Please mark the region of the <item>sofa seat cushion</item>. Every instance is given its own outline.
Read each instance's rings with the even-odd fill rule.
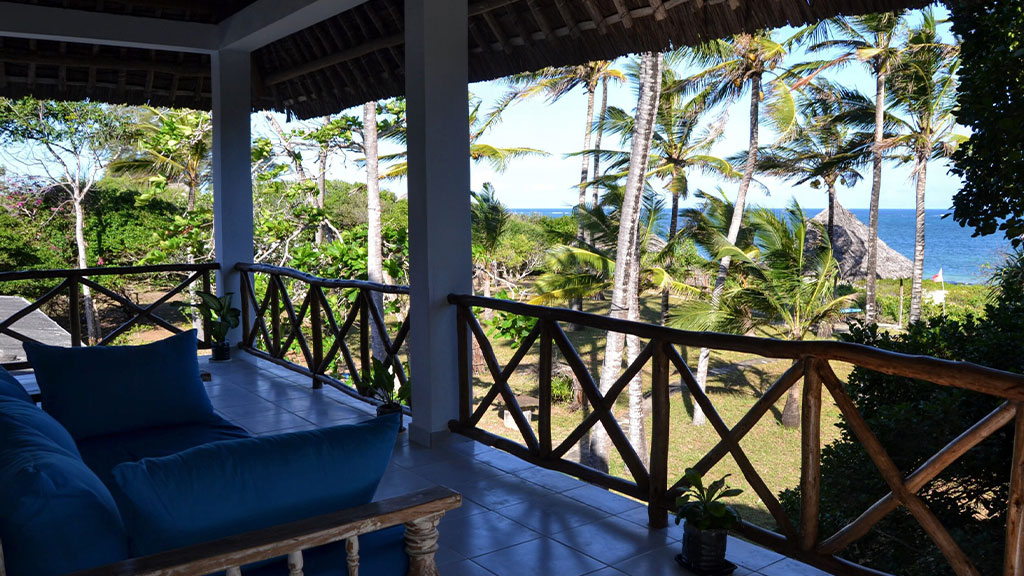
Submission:
[[[250,434],[243,429],[215,415],[213,420],[202,423],[160,427],[112,435],[94,437],[82,440],[78,444],[83,460],[104,483],[113,490],[113,468],[124,462],[134,462],[147,458],[163,457],[205,444],[222,441],[249,438]]]
[[[0,403],[0,541],[3,545],[4,559],[8,576],[54,576],[122,560],[128,557],[128,540],[118,509],[109,491],[81,460],[72,443],[70,447],[50,437],[56,423],[34,405],[19,400],[3,399]]]
[[[405,552],[404,533],[404,526],[400,525],[359,536],[360,574],[379,576],[405,576],[409,567],[408,557]],[[335,543],[303,551],[304,576],[348,576],[346,547],[344,540]],[[286,557],[257,566],[243,568],[242,573],[246,576],[280,576],[288,573]]]
[[[32,403],[31,397],[18,380],[5,369],[0,366],[0,397],[7,397],[25,401],[26,402]]]
[[[59,347],[33,343],[24,343],[27,357],[35,372],[41,395],[43,408],[65,427],[76,440],[162,426],[203,422],[213,419],[214,411],[200,377],[198,365],[196,332],[192,330],[154,343],[138,346]]]
[[[133,555],[140,556],[285,523],[363,504],[370,501],[390,459],[398,429],[397,415],[389,415],[362,423],[279,435],[211,443],[168,456],[120,464],[113,471]]]

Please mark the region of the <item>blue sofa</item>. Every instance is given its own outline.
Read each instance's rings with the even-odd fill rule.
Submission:
[[[199,377],[195,332],[187,332],[156,343],[137,347],[61,348],[26,343],[25,349],[41,390],[42,410],[16,381],[0,367],[0,543],[6,576],[55,576],[148,557],[195,559],[191,548],[236,535],[296,523],[324,514],[368,504],[388,463],[399,425],[396,414],[359,424],[256,438],[215,414]],[[399,525],[358,538],[362,574],[406,574],[409,562],[403,551],[403,527]],[[304,552],[305,575],[342,574],[346,563],[346,537]],[[245,575],[287,574],[284,558],[269,558],[245,567]]]

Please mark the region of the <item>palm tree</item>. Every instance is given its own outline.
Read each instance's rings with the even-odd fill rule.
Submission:
[[[913,166],[912,174],[916,185],[916,217],[914,259],[910,315],[910,322],[919,321],[921,314],[925,238],[925,196],[928,161],[934,158],[949,158],[965,137],[954,132],[956,122],[953,113],[956,106],[956,75],[959,64],[959,46],[942,42],[938,35],[934,12],[930,8],[922,11],[923,21],[911,30],[900,66],[892,78],[894,102],[901,113],[894,115],[898,135],[891,140],[890,145],[906,152]]]
[[[698,131],[699,124],[708,109],[708,102],[700,98],[686,99],[680,91],[666,89],[661,93],[654,129],[647,175],[662,181],[671,193],[672,201],[669,216],[668,241],[675,239],[678,228],[678,207],[680,199],[686,199],[689,192],[689,173],[694,170],[716,174],[728,178],[738,178],[739,175],[728,161],[710,154],[711,147],[720,139],[722,132],[721,123],[716,123],[706,130]],[[621,136],[623,145],[629,141],[636,120],[621,108],[611,107],[597,122],[603,131]],[[628,166],[629,154],[625,152],[597,150],[595,157],[604,157],[612,162],[607,170],[612,173],[620,172]],[[662,87],[671,87],[679,84],[675,72],[667,65],[662,72]],[[669,290],[662,293],[662,324],[667,319]]]
[[[472,197],[471,212],[474,262],[479,274],[485,297],[491,297],[491,281],[497,274],[496,252],[511,215],[498,199],[493,185],[489,182],[484,184],[481,192],[471,192]]]
[[[875,78],[876,86],[874,110],[875,114],[872,153],[872,188],[869,215],[869,230],[865,314],[868,322],[874,322],[877,316],[876,294],[878,225],[878,215],[882,177],[882,168],[884,145],[886,86],[888,77],[898,67],[900,60],[899,38],[903,33],[905,12],[887,12],[830,20],[829,25],[840,37],[812,45],[809,50],[814,51],[839,49],[843,52],[831,61],[809,65],[819,71],[834,66],[841,66],[853,61],[859,61],[866,64]]]
[[[769,332],[772,336],[788,340],[803,340],[818,324],[831,322],[840,317],[842,308],[848,305],[853,296],[834,296],[834,286],[840,272],[826,234],[819,234],[819,244],[812,246],[807,237],[809,225],[821,226],[808,220],[795,199],[782,217],[772,209],[757,209],[750,212],[751,247],[727,243],[720,248],[719,257],[731,256],[739,265],[744,281],[731,283],[722,293],[719,305],[713,307],[706,301],[686,302],[673,319],[673,325],[684,328],[744,333],[756,328]],[[781,423],[788,427],[799,427],[799,392],[795,387],[790,390]]]
[[[484,135],[501,121],[501,116],[515,100],[509,97],[502,98],[491,111],[482,111],[483,100],[471,94],[469,94],[469,124],[470,158],[475,162],[485,161],[497,172],[503,172],[513,160],[526,157],[547,156],[545,151],[528,147],[497,147],[481,141]],[[396,179],[405,177],[408,171],[407,150],[402,152],[379,157],[382,162],[395,162],[381,175],[381,179]],[[405,125],[397,129],[391,138],[401,142],[405,142]]]
[[[710,41],[691,49],[689,60],[702,70],[681,82],[680,89],[687,92],[695,92],[712,103],[732,102],[750,89],[750,128],[747,160],[737,194],[733,216],[727,235],[728,240],[734,244],[738,236],[747,193],[756,168],[760,108],[765,89],[771,87],[764,82],[765,76],[777,68],[787,53],[789,46],[807,32],[804,28],[783,42],[776,42],[768,31],[737,35],[730,38]],[[725,285],[731,259],[726,255],[720,263],[711,297],[712,306],[717,306]],[[703,389],[706,381],[710,350],[703,347],[700,353],[696,378],[699,386]],[[695,409],[693,423],[701,426],[707,419],[699,409]]]
[[[867,162],[872,134],[855,131],[850,125],[835,119],[855,107],[861,110],[870,107],[865,98],[858,93],[821,80],[803,87],[796,99],[797,115],[785,106],[770,106],[770,114],[781,137],[773,146],[759,148],[757,167],[759,172],[792,181],[797,185],[808,183],[816,190],[823,187],[827,190],[828,214],[827,232],[830,242],[834,242],[834,213],[837,183],[851,188],[863,177],[857,169]],[[734,163],[745,163],[747,154],[743,152],[729,159]]]

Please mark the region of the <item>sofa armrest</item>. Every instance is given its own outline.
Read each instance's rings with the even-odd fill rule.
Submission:
[[[350,564],[358,560],[358,535],[402,524],[406,524],[406,552],[410,557],[410,576],[432,576],[437,574],[433,556],[437,546],[437,523],[446,511],[461,506],[461,495],[443,487],[435,487],[408,494],[290,523],[116,563],[75,573],[70,576],[163,576],[208,574],[227,570],[229,575],[238,574],[237,567],[259,561],[287,555],[301,566],[301,551],[327,544],[347,540],[350,552]]]

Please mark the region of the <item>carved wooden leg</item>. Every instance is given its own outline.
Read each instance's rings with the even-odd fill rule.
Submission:
[[[438,543],[439,534],[437,530],[437,526],[443,514],[438,514],[432,516],[421,518],[405,524],[406,529],[405,534],[406,552],[409,558],[409,570],[406,576],[438,576],[438,571],[435,562],[435,554],[438,548]]]
[[[304,569],[304,560],[302,551],[300,550],[288,554],[288,560],[289,576],[304,576],[303,567]]]
[[[359,555],[359,547],[358,536],[352,536],[346,540],[347,562],[349,576],[358,576],[359,570],[359,564],[360,560]]]
[[[242,576],[241,570],[240,567],[231,567],[226,570],[226,576]]]
[[[2,542],[0,542],[0,576],[6,576],[5,563],[4,559]]]

